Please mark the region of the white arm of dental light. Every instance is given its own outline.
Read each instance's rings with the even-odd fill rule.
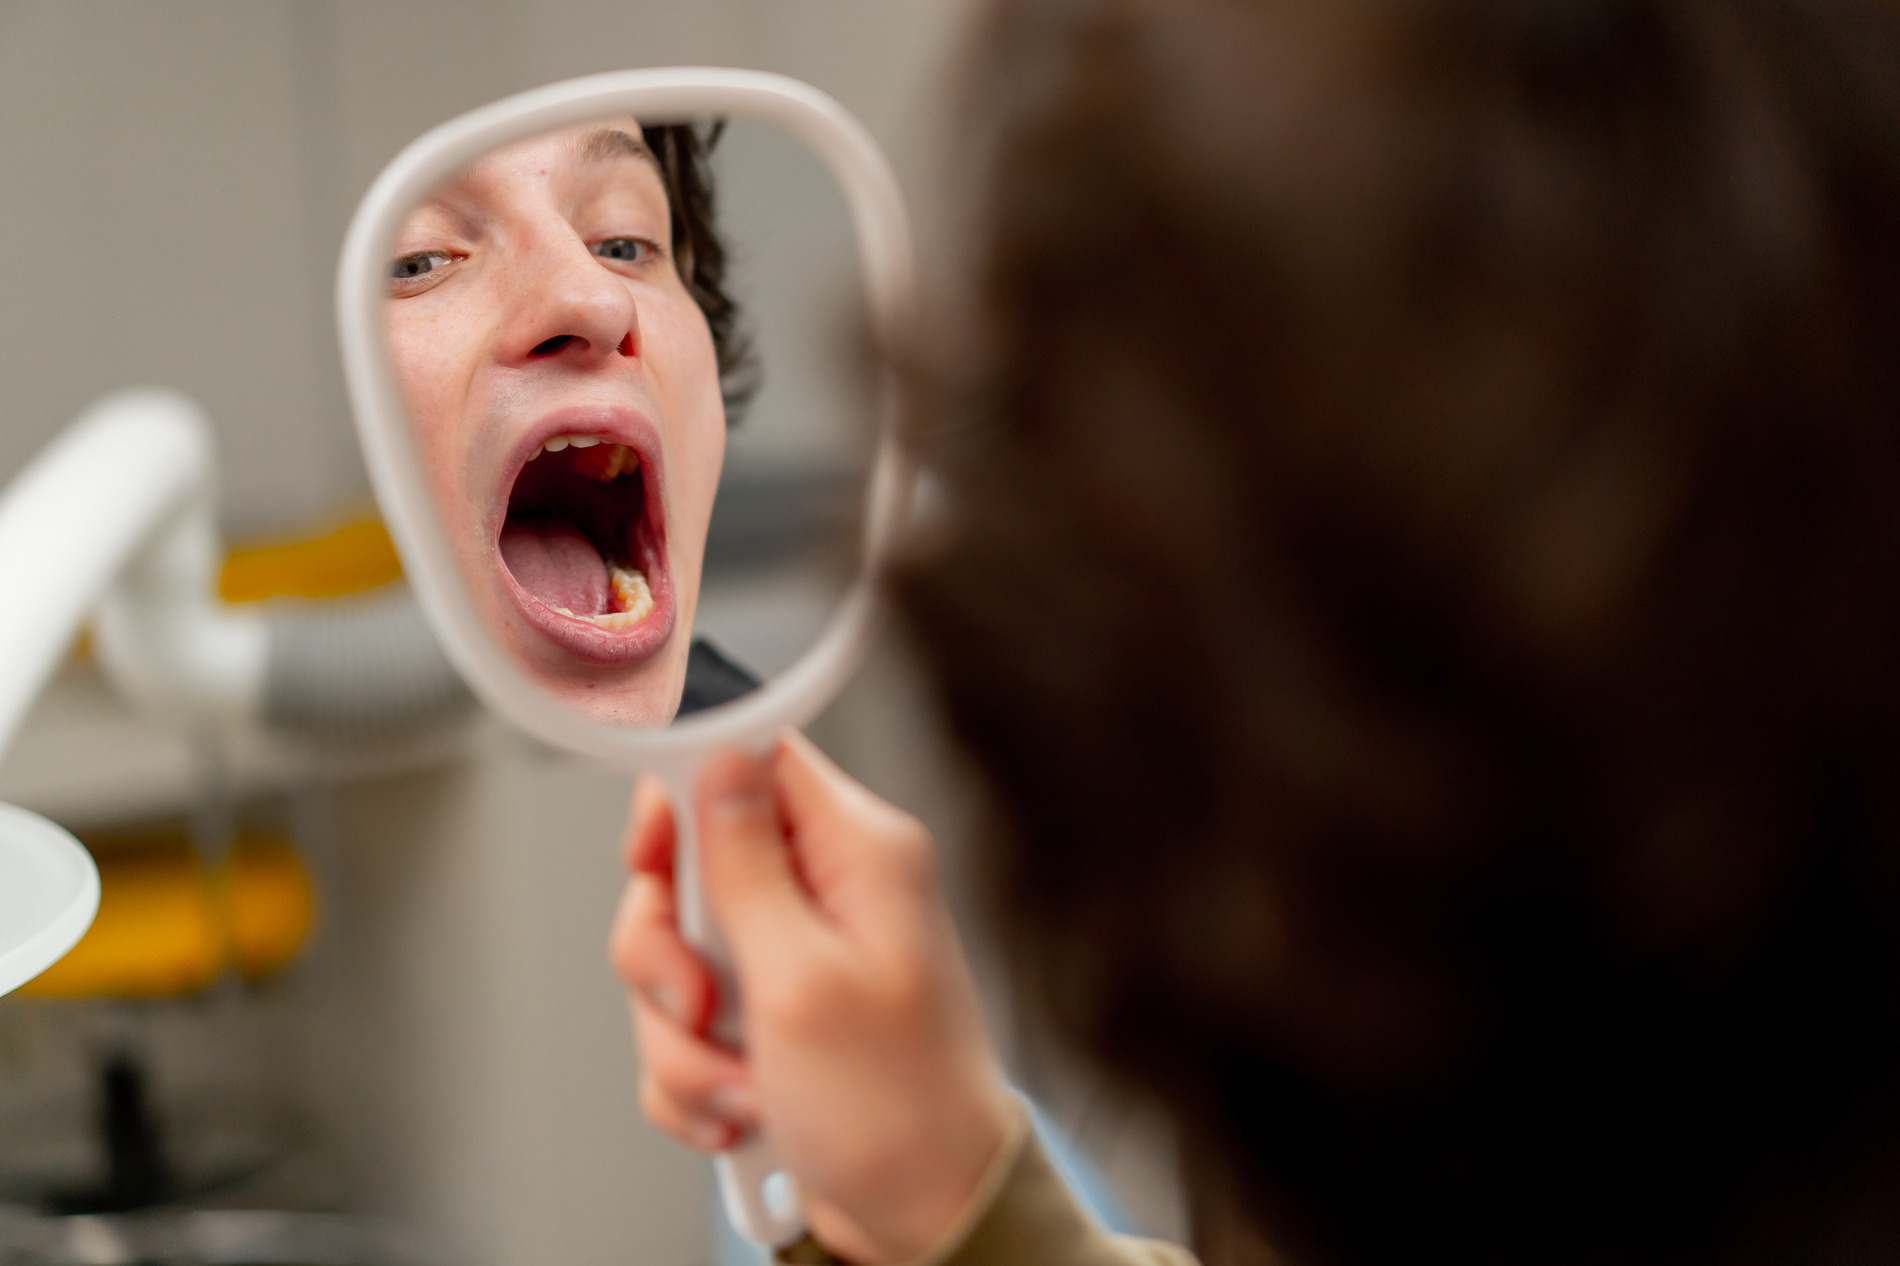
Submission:
[[[118,689],[143,710],[191,725],[224,724],[256,713],[263,695],[267,633],[260,617],[224,607],[214,596],[220,553],[214,522],[215,450],[209,424],[193,402],[172,392],[139,389],[110,396],[87,411],[29,463],[0,496],[0,577],[9,599],[0,610],[0,755],[8,748],[28,708],[62,663],[83,621],[96,611],[100,662]]]
[[[222,553],[214,521],[215,448],[210,426],[194,402],[173,392],[144,390],[115,394],[92,408],[42,451],[0,496],[0,581],[11,599],[0,615],[0,755],[4,754],[24,713],[59,665],[85,617],[95,613],[98,660],[117,690],[143,714],[186,729],[217,729],[250,720],[314,738],[345,741],[403,734],[463,714],[472,701],[436,643],[405,585],[342,602],[271,608],[227,607],[215,594]]]

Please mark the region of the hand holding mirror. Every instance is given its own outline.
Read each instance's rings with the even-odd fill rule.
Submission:
[[[352,405],[375,491],[421,603],[452,661],[489,707],[549,745],[661,776],[679,807],[677,872],[681,926],[722,979],[716,1035],[737,1045],[744,1037],[727,954],[698,891],[688,784],[705,757],[722,746],[758,746],[819,712],[857,666],[876,617],[875,574],[902,521],[911,473],[895,432],[893,383],[874,384],[872,421],[843,465],[858,475],[864,497],[848,575],[810,560],[780,561],[767,589],[796,597],[782,623],[806,625],[746,644],[747,624],[720,621],[701,593],[709,528],[717,513],[744,518],[746,489],[721,482],[737,342],[708,224],[695,120],[730,119],[777,129],[819,158],[844,196],[873,335],[891,339],[911,304],[912,258],[904,206],[886,161],[862,127],[829,98],[800,82],[758,72],[680,68],[601,74],[520,94],[441,125],[402,151],[359,205],[338,266],[338,320]],[[754,1135],[718,1160],[722,1191],[735,1226],[760,1243],[784,1243],[803,1230],[796,1197],[764,1139]],[[756,689],[706,637],[739,639],[724,651],[771,674]],[[686,716],[680,704],[730,698]]]

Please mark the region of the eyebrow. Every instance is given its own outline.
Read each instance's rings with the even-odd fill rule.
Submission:
[[[580,142],[579,155],[584,162],[599,163],[625,157],[641,159],[658,166],[658,158],[641,139],[625,131],[609,128],[594,132]]]

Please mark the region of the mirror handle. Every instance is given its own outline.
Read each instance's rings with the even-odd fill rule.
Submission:
[[[735,1050],[743,1052],[742,1006],[731,951],[705,899],[698,865],[697,824],[692,807],[691,785],[698,761],[659,771],[675,811],[675,874],[678,922],[683,936],[709,966],[717,983],[718,1009],[711,1024],[712,1037]],[[798,1240],[807,1229],[803,1209],[792,1176],[763,1132],[755,1129],[713,1160],[726,1216],[740,1233],[757,1244],[772,1248]]]

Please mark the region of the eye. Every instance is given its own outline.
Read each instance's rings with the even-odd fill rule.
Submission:
[[[391,279],[397,281],[413,281],[444,267],[453,261],[453,257],[444,251],[424,251],[400,257],[393,261],[390,274]]]
[[[627,237],[611,237],[591,244],[590,249],[596,256],[613,261],[636,264],[648,262],[658,254],[656,244],[643,239]]]

